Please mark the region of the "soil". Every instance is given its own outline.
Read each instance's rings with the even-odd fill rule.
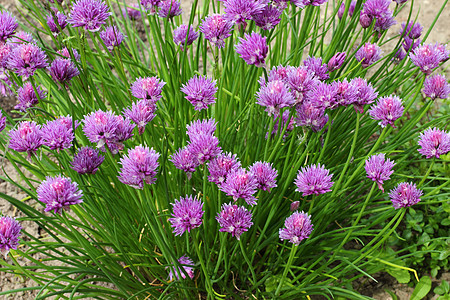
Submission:
[[[393,293],[401,300],[410,298],[413,288],[406,285],[397,283],[394,278],[384,273],[379,273],[374,276],[378,282],[367,280],[360,281],[356,287],[362,293],[367,296],[382,300],[393,299],[387,290]],[[418,20],[424,27],[425,33],[432,23],[439,9],[446,0],[416,0],[412,16],[413,20],[418,12]],[[446,43],[450,41],[450,5],[447,5],[444,9],[441,16],[426,41],[427,43],[434,42]],[[22,288],[36,286],[35,282],[29,279],[11,274],[0,272],[0,291],[7,291]],[[0,192],[1,192],[18,199],[23,199],[26,195],[9,183],[0,180]],[[0,198],[0,210],[2,214],[15,217],[22,217],[21,213],[14,207],[5,200]],[[15,106],[17,101],[15,97],[4,97],[0,96],[0,109],[11,114],[11,109]],[[27,291],[5,296],[0,296],[0,300],[7,299],[34,299],[38,292],[36,291]],[[0,6],[13,13],[17,17],[21,16],[17,9],[19,2],[14,0],[1,0]],[[14,180],[18,179],[17,174],[11,164],[4,160],[0,160],[0,166]],[[408,20],[408,8],[398,15],[396,19],[398,23],[391,30],[397,32],[400,28],[400,24]],[[22,225],[28,233],[38,236],[39,229],[35,223],[29,222],[23,222]],[[193,0],[184,0],[182,3],[182,8],[184,12],[189,11]],[[442,280],[450,281],[450,273],[444,273],[439,280],[434,279],[435,285]],[[450,68],[446,70],[444,70],[448,79],[450,76]],[[12,264],[11,258],[8,257],[5,263]],[[431,295],[429,299],[435,299],[438,297]],[[187,20],[188,16],[184,14],[183,19]],[[129,0],[126,2],[130,3],[133,2]],[[27,238],[22,236],[23,240]]]

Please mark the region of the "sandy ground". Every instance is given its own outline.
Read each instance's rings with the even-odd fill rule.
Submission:
[[[371,292],[367,295],[382,300],[393,299],[384,289],[388,289],[395,292],[400,300],[409,298],[413,289],[397,283],[391,279],[384,277],[385,279],[378,284],[374,284],[370,286]],[[413,15],[414,17],[418,12],[418,20],[424,27],[425,33],[432,23],[439,9],[445,0],[416,0]],[[444,10],[433,31],[428,37],[427,42],[433,42],[448,43],[450,40],[450,3]],[[31,287],[36,285],[33,281],[22,277],[0,272],[0,291],[6,291],[26,287]],[[7,183],[0,180],[0,191],[21,200],[24,196],[17,188]],[[21,215],[19,211],[5,200],[0,198],[0,210],[2,214],[11,216],[20,217]],[[34,299],[37,292],[22,292],[13,295],[5,296],[0,296],[0,300],[7,299]],[[14,0],[0,0],[0,4],[13,13],[18,17],[17,8],[18,3]],[[9,111],[15,104],[15,98],[2,98],[0,95],[0,106],[2,110]],[[390,30],[398,32],[401,23],[406,21],[408,17],[407,12],[402,12],[396,19],[398,23]],[[22,224],[27,231],[38,236],[38,228],[34,223],[29,222]],[[17,178],[15,171],[7,161],[0,162],[4,167],[7,173],[14,178]],[[182,8],[185,13],[190,10],[192,0],[183,0]],[[447,77],[450,77],[450,70],[445,71]],[[447,272],[445,279],[450,281],[450,277]],[[187,20],[187,15],[184,15],[182,19]],[[6,262],[11,263],[11,259],[9,257]]]

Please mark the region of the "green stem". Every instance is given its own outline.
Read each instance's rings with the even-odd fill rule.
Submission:
[[[280,291],[285,279],[288,272],[291,266],[296,252],[298,247],[297,245],[293,244],[291,250],[287,265],[286,266],[283,273],[282,277],[278,286],[275,293],[275,297],[277,297],[279,295]]]
[[[434,165],[435,161],[435,157],[433,157],[432,161],[429,167],[427,172],[418,185],[418,188],[420,188],[423,184],[431,172],[432,168]]]
[[[257,281],[255,272],[254,271],[253,267],[251,263],[246,254],[246,249],[245,249],[242,241],[240,238],[239,242],[241,250],[242,255],[244,258],[244,259],[248,265],[250,272],[251,272],[253,281],[252,284],[255,285]]]
[[[209,298],[213,299],[214,298],[214,294],[210,280],[211,278],[208,273],[204,262],[203,257],[200,250],[197,235],[195,234],[191,235],[193,236],[194,246],[198,257],[200,262],[201,268],[204,274],[205,278],[206,288],[208,295],[208,300]]]

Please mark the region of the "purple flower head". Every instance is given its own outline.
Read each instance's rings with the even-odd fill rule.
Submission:
[[[291,90],[292,93],[295,98],[295,104],[302,103],[308,92],[312,90],[320,82],[315,75],[314,71],[305,66],[301,66],[299,67],[288,67],[286,79],[287,85]]]
[[[173,209],[172,218],[168,219],[174,229],[173,232],[177,236],[181,236],[186,231],[190,234],[190,230],[201,226],[204,212],[202,209],[203,205],[202,201],[195,196],[194,197],[185,195],[187,196],[185,198],[181,197],[179,201],[175,199],[175,203],[172,203]]]
[[[423,147],[417,150],[428,158],[434,157],[438,158],[442,155],[444,155],[450,151],[450,134],[442,130],[435,128],[429,128],[420,134],[418,145]]]
[[[7,216],[0,216],[0,252],[3,256],[5,260],[10,250],[12,249],[16,250],[19,245],[19,237],[21,233],[22,228],[18,221],[14,218]]]
[[[399,32],[399,33],[402,37],[406,37],[407,36],[411,39],[417,39],[421,36],[423,28],[420,23],[415,23],[412,21],[407,24],[404,21],[401,25],[402,29]]]
[[[187,147],[194,157],[194,159],[197,159],[200,164],[202,164],[209,160],[211,160],[220,154],[221,148],[218,146],[219,142],[218,138],[212,135],[206,134],[201,134],[195,135],[190,136],[191,141],[189,143]]]
[[[223,204],[221,210],[216,217],[216,219],[219,223],[221,227],[219,230],[221,232],[228,232],[232,234],[232,236],[239,240],[242,233],[246,232],[253,225],[252,218],[252,213],[248,211],[245,207],[241,206],[233,205],[231,203],[227,204]]]
[[[153,120],[156,115],[154,113],[156,109],[156,105],[147,100],[148,99],[143,99],[133,103],[131,108],[126,108],[123,113],[125,117],[130,119],[137,124],[140,136],[144,133],[146,125]]]
[[[270,82],[276,80],[280,80],[284,83],[287,84],[287,72],[292,69],[290,68],[294,68],[289,66],[285,67],[281,65],[278,66],[274,67],[270,70],[268,77],[268,82]],[[263,74],[258,81],[261,87],[265,85],[267,83],[264,75]]]
[[[38,43],[36,41],[30,33],[22,31],[19,31],[13,36],[9,39],[8,40],[6,44],[8,45],[13,49],[21,45],[22,44],[26,44],[30,43],[34,44]]]
[[[17,90],[18,98],[19,103],[15,106],[15,109],[25,112],[28,108],[32,107],[39,103],[39,99],[43,100],[46,96],[46,93],[42,90],[40,86],[36,86],[36,93],[31,83],[30,82],[26,82],[23,87],[22,87]]]
[[[186,256],[182,256],[178,261],[182,266],[184,273],[181,269],[177,267],[173,266],[169,268],[169,281],[173,281],[175,277],[178,281],[180,278],[185,279],[186,277],[185,272],[187,273],[190,279],[194,279],[194,263],[190,258]]]
[[[261,87],[257,94],[257,104],[266,107],[265,111],[270,115],[279,116],[281,108],[287,107],[294,106],[295,100],[288,88],[281,80],[273,80],[266,85]]]
[[[333,184],[335,183],[331,181],[333,174],[329,174],[329,170],[325,169],[325,167],[318,164],[316,165],[311,165],[305,168],[303,167],[299,170],[298,175],[294,183],[295,183],[297,187],[296,191],[303,193],[303,196],[314,194],[323,194],[330,191]]]
[[[257,189],[271,192],[270,191],[271,188],[277,187],[276,179],[278,172],[272,165],[271,163],[258,161],[253,164],[249,169],[249,172],[253,174],[256,178],[257,184],[258,184]]]
[[[179,169],[185,172],[189,180],[191,178],[192,174],[195,170],[200,164],[196,156],[195,157],[191,151],[190,151],[188,147],[178,149],[170,158],[169,161],[171,161],[177,169]]]
[[[383,182],[390,179],[390,175],[394,172],[392,169],[395,163],[389,159],[385,159],[385,153],[381,153],[370,157],[365,161],[365,168],[368,179],[369,177],[373,181],[377,182],[379,188],[384,194],[384,190],[382,186]]]
[[[113,143],[117,149],[118,150],[123,150],[124,145],[122,143],[129,139],[133,136],[133,130],[136,125],[131,123],[131,121],[129,118],[128,118],[120,115],[115,117],[118,121],[118,125],[115,133],[116,135],[115,141]],[[113,146],[109,145],[107,145],[111,148]]]
[[[6,118],[7,120],[6,116],[3,116],[3,113],[0,109],[0,134],[6,127]]]
[[[140,0],[141,5],[148,11],[150,15],[154,15],[156,12],[156,8],[159,7],[160,4],[162,0]]]
[[[271,134],[273,135],[271,136],[276,136],[280,125],[280,121],[281,121],[281,125],[280,132],[281,133],[285,126],[288,121],[289,121],[286,128],[285,134],[283,138],[287,137],[289,132],[290,132],[294,129],[295,123],[295,118],[293,118],[293,117],[289,119],[290,115],[290,111],[289,110],[285,110],[281,115],[281,117],[276,115],[273,115],[274,123],[273,129]],[[269,131],[266,134],[266,139],[268,139],[269,135]]]
[[[388,9],[391,2],[390,0],[367,0],[364,4],[361,12],[360,21],[361,25],[365,28],[369,27],[375,17],[376,21],[374,27],[374,31],[381,31],[389,29],[391,26],[397,24],[393,17],[392,12]]]
[[[225,7],[224,12],[225,10],[225,18],[231,22],[241,25],[246,26],[246,20],[252,19],[252,16],[256,14],[261,13],[267,5],[268,1],[264,0],[250,0],[252,1],[244,0],[224,0],[223,4]]]
[[[319,6],[327,2],[329,0],[302,0],[302,1],[305,5],[305,6],[309,5],[314,6]]]
[[[68,49],[66,47],[56,52],[65,58],[71,59],[71,54],[70,54]],[[79,61],[81,57],[77,51],[76,49],[71,49],[70,51],[72,54],[75,61]]]
[[[45,212],[52,211],[55,213],[61,214],[62,209],[68,209],[70,205],[74,205],[79,204],[83,202],[82,198],[83,192],[78,188],[78,184],[76,182],[72,182],[70,178],[65,177],[58,175],[54,177],[47,176],[45,181],[43,181],[37,189],[38,200],[46,204]]]
[[[267,55],[268,51],[268,46],[266,42],[266,37],[262,37],[259,33],[252,32],[251,35],[247,34],[244,35],[244,38],[239,38],[239,43],[235,47],[236,51],[245,62],[250,65],[254,65],[257,67],[265,67],[265,59]]]
[[[199,28],[200,32],[204,33],[204,37],[212,43],[219,48],[223,48],[225,45],[225,39],[231,36],[231,32],[233,25],[233,23],[224,18],[224,15],[217,14],[213,14],[213,15],[206,17],[203,21]]]
[[[19,152],[27,152],[29,157],[36,152],[38,148],[42,145],[42,131],[40,125],[33,121],[23,121],[18,124],[17,128],[13,129],[9,132],[10,141],[9,142],[9,148],[10,148]]]
[[[63,124],[69,129],[76,130],[80,124],[76,119],[73,123],[72,117],[69,115],[67,116],[60,116],[56,119],[61,123]]]
[[[236,154],[226,153],[221,153],[207,164],[210,175],[208,176],[208,180],[215,183],[220,186],[225,182],[229,173],[233,170],[237,170],[241,167],[241,163],[238,160]]]
[[[128,5],[127,7],[122,9],[123,15],[125,17],[130,19],[131,20],[137,20],[141,19],[141,12],[139,6],[139,4],[135,3]]]
[[[303,61],[304,66],[311,72],[312,72],[314,76],[318,79],[322,81],[329,79],[328,68],[326,64],[323,64],[322,58],[310,57],[309,57]]]
[[[80,73],[78,69],[74,63],[70,59],[62,58],[56,58],[52,63],[49,69],[50,74],[53,80],[63,85],[63,86],[67,86],[70,82],[72,78],[78,76]]]
[[[306,94],[306,99],[309,100],[314,107],[321,108],[322,110],[329,109],[333,109],[337,107],[336,99],[338,92],[337,86],[332,84],[328,84],[324,82],[319,82]]]
[[[296,107],[297,117],[296,115],[295,121],[298,126],[306,126],[311,128],[314,132],[318,132],[325,126],[328,121],[328,115],[324,113],[324,109],[319,107],[314,106],[311,101],[306,101]]]
[[[400,47],[397,51],[392,59],[392,61],[396,64],[397,64],[401,61],[406,57],[406,53],[403,48]]]
[[[450,93],[450,85],[447,81],[445,77],[445,76],[437,74],[433,76],[429,76],[425,79],[423,91],[425,95],[433,100],[437,98],[444,99],[448,98],[448,97]]]
[[[68,22],[74,27],[84,27],[84,29],[93,32],[99,31],[101,26],[106,23],[106,21],[111,14],[109,11],[109,7],[101,0],[77,0],[73,6]]]
[[[89,141],[93,143],[97,143],[97,148],[102,148],[106,144],[113,144],[116,140],[116,131],[119,125],[119,121],[116,115],[111,111],[104,112],[104,111],[99,110],[97,111],[85,116],[83,121],[84,125],[83,130]]]
[[[144,189],[144,182],[150,185],[156,182],[156,178],[155,177],[157,173],[156,169],[159,165],[157,161],[160,155],[153,148],[149,149],[148,147],[136,146],[135,148],[128,151],[128,156],[124,156],[120,161],[122,165],[118,179],[123,183],[129,185],[134,188],[140,189]]]
[[[184,51],[185,44],[187,46],[188,46],[192,44],[199,36],[199,34],[191,27],[189,27],[189,34],[188,31],[188,25],[184,24],[182,24],[173,31],[173,40],[176,45],[180,46],[181,50]],[[187,40],[186,38],[187,35]]]
[[[4,12],[0,12],[0,44],[5,43],[7,39],[13,35],[18,26],[17,20],[15,18],[11,13],[7,11],[2,11]]]
[[[14,86],[12,82],[9,79],[8,75],[9,75],[6,71],[2,70],[2,68],[0,65],[0,95],[6,96],[10,96],[13,95],[13,92],[10,87]]]
[[[199,135],[213,135],[216,129],[216,126],[215,119],[207,119],[203,120],[199,120],[193,121],[188,125],[187,126],[187,135],[192,139]]]
[[[156,77],[147,77],[145,78],[139,78],[135,80],[131,86],[131,91],[133,96],[139,99],[147,99],[153,103],[156,103],[163,96],[161,95],[163,86],[167,84]]]
[[[237,201],[237,199],[242,198],[250,205],[256,205],[256,198],[252,195],[255,194],[258,187],[258,182],[256,177],[253,173],[249,172],[242,168],[234,170],[230,170],[227,176],[226,180],[219,188],[229,196],[232,196],[234,201]]]
[[[403,207],[408,207],[418,203],[423,193],[422,190],[418,189],[415,184],[411,183],[403,182],[398,184],[395,188],[390,191],[389,196],[394,208],[397,209]]]
[[[352,82],[347,82],[349,81],[345,78],[342,82],[340,80],[332,82],[332,85],[335,85],[337,88],[337,94],[335,100],[337,105],[340,106],[345,106],[353,104],[356,100],[357,98],[358,88],[352,84],[354,83]]]
[[[281,15],[283,11],[271,5],[267,5],[262,11],[254,14],[252,18],[257,26],[264,30],[270,30],[274,28],[281,20]]]
[[[346,53],[344,52],[337,52],[328,62],[327,66],[328,70],[328,72],[332,72],[336,70],[340,69],[344,62],[346,57]]]
[[[353,105],[356,111],[360,113],[364,113],[364,105],[370,104],[373,103],[376,98],[377,98],[378,94],[373,86],[364,79],[362,78],[357,78],[359,77],[352,79],[351,82],[357,91],[356,94],[356,98],[354,102],[353,101]]]
[[[53,34],[55,36],[67,26],[67,18],[65,14],[55,9],[53,10],[54,14],[48,14],[46,18],[47,22],[48,27],[49,25],[50,30]]]
[[[49,147],[50,149],[54,150],[56,149],[59,153],[59,150],[70,148],[72,146],[72,142],[74,138],[74,134],[72,128],[72,123],[68,127],[66,123],[61,121],[61,119],[57,119],[52,121],[48,121],[42,128],[42,136],[43,144]]]
[[[71,168],[76,171],[80,174],[95,174],[100,166],[104,160],[104,156],[100,155],[98,150],[94,149],[90,147],[82,147],[77,153],[74,157],[73,161],[71,163]]]
[[[354,0],[352,0],[350,4],[350,6],[348,10],[348,14],[350,18],[352,17],[355,9],[356,5],[357,2]],[[338,11],[338,18],[341,20],[345,12],[345,1],[343,1]]]
[[[297,246],[299,245],[301,241],[309,237],[313,229],[313,225],[311,222],[311,216],[302,211],[300,212],[295,212],[285,220],[285,228],[279,228],[279,236],[281,240],[287,240]]]
[[[7,43],[6,44],[4,43],[5,44],[0,44],[0,72],[3,72],[4,70],[7,66],[7,62],[9,58],[9,56],[12,51],[12,50],[11,46]]]
[[[158,13],[159,17],[164,18],[172,18],[176,16],[181,15],[182,11],[180,2],[175,0],[162,0],[159,4],[159,9]]]
[[[387,126],[389,124],[395,128],[394,121],[401,117],[403,114],[404,108],[402,104],[402,100],[398,97],[394,96],[390,96],[386,97],[383,97],[378,100],[375,106],[373,106],[369,111],[371,118],[375,120],[380,120],[379,125],[383,127]]]
[[[218,89],[216,86],[216,81],[202,76],[195,75],[193,78],[189,79],[189,81],[181,87],[181,91],[186,95],[185,98],[193,105],[195,110],[207,109],[209,104],[214,104],[216,99],[215,94]]]
[[[441,50],[438,43],[434,45],[432,44],[425,44],[414,49],[409,55],[412,61],[416,66],[420,68],[421,71],[427,75],[430,75],[433,70],[439,66],[439,63],[445,60],[445,54]]]
[[[406,52],[411,51],[411,52],[415,49],[420,46],[421,41],[420,39],[414,40],[407,36],[405,36],[403,41],[402,44],[403,48]]]
[[[441,53],[441,58],[442,56],[441,62],[443,62],[447,61],[450,57],[450,50],[447,50],[446,47],[447,45],[437,43],[436,45],[437,51]]]
[[[368,42],[356,52],[355,57],[361,64],[363,68],[366,68],[382,58],[382,52],[380,47],[376,44],[372,44]]]
[[[104,30],[100,32],[100,37],[109,51],[112,51],[114,47],[118,47],[122,42],[126,36],[115,26],[108,26]]]
[[[39,69],[45,68],[48,66],[47,59],[45,52],[37,46],[33,44],[29,43],[30,44],[22,44],[17,47],[10,52],[9,59],[7,65],[9,69],[14,71],[17,75],[22,76],[26,79],[31,76],[33,76],[36,70]]]
[[[301,0],[272,0],[272,5],[279,10],[282,11],[287,8],[288,4],[288,2],[290,2],[295,5],[300,7],[301,8],[305,8],[299,6],[304,4],[302,2]]]

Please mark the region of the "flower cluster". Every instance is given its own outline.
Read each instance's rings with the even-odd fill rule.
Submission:
[[[159,165],[157,161],[160,155],[152,148],[145,147],[140,145],[128,151],[128,156],[124,156],[120,161],[122,166],[120,173],[118,177],[121,182],[125,184],[129,185],[134,188],[140,189],[144,189],[144,183],[151,185],[156,182],[156,170]]]
[[[69,17],[68,22],[74,27],[82,27],[86,30],[93,32],[99,31],[101,26],[106,23],[106,21],[111,14],[109,11],[109,7],[101,0],[77,0],[73,6]]]
[[[216,86],[216,81],[205,77],[196,75],[192,78],[184,85],[181,87],[181,91],[186,95],[185,98],[193,105],[195,110],[207,109],[209,104],[214,104],[216,99],[215,94],[218,89]]]
[[[390,175],[394,172],[392,169],[395,163],[389,159],[385,159],[385,153],[379,153],[381,154],[371,156],[366,160],[365,164],[365,168],[367,175],[367,177],[376,182],[377,182],[379,188],[383,193],[384,191],[382,186],[383,182],[390,179]]]
[[[18,221],[14,218],[7,216],[0,216],[0,253],[6,258],[8,254],[11,249],[17,249],[19,242],[19,237],[21,233],[22,228]]]
[[[360,63],[361,61],[361,67],[366,68],[373,64],[382,58],[381,54],[382,54],[381,48],[376,44],[372,44],[368,42],[365,44],[356,52],[355,57]]]
[[[173,0],[162,0],[158,5],[159,9],[158,13],[159,17],[164,18],[172,18],[181,14],[182,12],[181,8],[181,4],[179,1]]]
[[[394,122],[403,115],[404,108],[402,104],[402,100],[398,97],[394,96],[389,96],[387,97],[383,97],[378,100],[375,106],[372,107],[369,111],[371,118],[375,120],[380,120],[379,125],[385,128],[388,124],[395,128]]]
[[[59,83],[64,86],[68,85],[72,78],[78,76],[80,73],[74,62],[67,58],[56,58],[52,63],[49,69],[50,74],[53,80]]]
[[[199,36],[199,34],[192,28],[190,26],[188,31],[188,25],[182,24],[173,31],[173,40],[176,45],[180,46],[181,50],[184,51],[184,47],[187,46],[191,45]]]
[[[71,164],[71,168],[76,171],[80,174],[95,174],[101,164],[104,160],[104,156],[100,155],[98,150],[96,150],[90,147],[81,147],[75,155]]]
[[[26,82],[23,87],[22,87],[17,90],[18,101],[19,103],[14,108],[23,112],[39,103],[39,100],[41,100],[45,99],[46,95],[46,93],[42,90],[40,86],[36,86],[36,91],[33,86],[30,82]]]
[[[9,132],[9,148],[19,152],[27,152],[29,157],[36,152],[38,148],[42,145],[42,133],[40,125],[33,121],[23,121],[18,124],[17,128],[13,129]]]
[[[175,199],[175,203],[172,203],[173,209],[173,218],[168,219],[174,229],[175,235],[180,236],[186,231],[190,234],[190,230],[201,226],[204,212],[202,209],[204,204],[196,197],[192,198],[192,196],[186,196],[185,198],[181,197],[179,201]]]
[[[48,121],[42,128],[42,136],[43,144],[47,146],[53,150],[60,150],[65,149],[71,147],[74,136],[72,125],[72,118],[68,116],[69,120],[59,118],[53,121]]]
[[[104,29],[104,30],[100,32],[100,37],[109,51],[112,51],[113,47],[118,47],[122,42],[126,36],[115,26],[109,26]]]
[[[38,200],[46,204],[45,210],[46,212],[51,211],[55,213],[61,214],[62,209],[68,209],[70,205],[74,205],[79,204],[83,202],[82,198],[83,192],[78,188],[78,184],[74,182],[69,178],[58,175],[54,177],[47,176],[45,181],[42,182],[38,188],[37,191]]]
[[[299,170],[298,175],[295,181],[297,187],[296,191],[303,193],[303,196],[314,194],[323,194],[330,191],[333,184],[335,183],[331,181],[333,174],[329,174],[329,170],[325,169],[325,167],[319,164],[315,165],[312,165],[305,168],[303,167]]]
[[[446,50],[444,46],[437,43],[435,44],[427,44],[416,47],[409,55],[410,58],[415,65],[420,68],[423,73],[429,76],[433,70],[439,66],[439,64],[449,58],[450,51]]]
[[[376,20],[374,26],[374,30],[380,32],[388,29],[392,26],[396,24],[396,22],[394,19],[392,11],[389,10],[389,6],[392,0],[367,0],[364,4],[360,16],[360,23],[363,28],[369,27],[374,19]]]
[[[205,38],[217,47],[222,49],[225,45],[225,39],[231,36],[231,32],[233,25],[233,23],[227,20],[223,15],[217,14],[212,14],[214,15],[207,16],[202,22],[199,28],[200,32],[202,32]]]
[[[422,190],[418,189],[415,184],[411,183],[403,182],[398,184],[395,188],[390,191],[389,196],[394,208],[397,209],[403,207],[408,207],[417,204],[420,200],[420,198],[423,194]]]
[[[175,277],[178,281],[180,278],[185,279],[186,277],[185,273],[189,276],[190,280],[194,278],[194,262],[188,257],[184,255],[178,259],[178,261],[182,266],[183,270],[182,270],[178,267],[173,266],[169,268],[169,281],[171,281],[175,279]]]
[[[420,134],[418,145],[422,147],[418,151],[427,158],[435,157],[438,158],[442,155],[444,155],[450,151],[450,134],[442,130],[435,128],[429,128]]]
[[[313,225],[311,222],[311,216],[306,213],[302,212],[295,212],[289,217],[285,221],[285,228],[279,228],[279,236],[281,240],[288,240],[292,243],[297,246],[299,245],[301,241],[309,237],[313,229]]]
[[[31,43],[21,44],[12,50],[9,56],[7,63],[7,67],[12,70],[18,75],[26,79],[31,76],[33,76],[36,70],[45,68],[48,66],[47,59],[45,52],[37,46]]]
[[[0,44],[4,43],[7,39],[13,35],[14,35],[16,29],[17,29],[18,25],[17,21],[14,16],[10,13],[6,11],[2,11],[1,13],[0,11]]]
[[[450,94],[450,85],[445,77],[445,76],[437,74],[433,76],[429,76],[425,79],[424,84],[423,93],[428,97],[434,100],[438,98],[443,99],[447,99]]]
[[[61,32],[67,25],[67,18],[65,14],[53,8],[51,14],[47,15],[46,19],[47,21],[47,25],[49,26],[50,30],[53,34],[55,36]]]
[[[250,65],[254,65],[257,67],[265,67],[265,59],[267,55],[268,51],[268,46],[266,41],[266,37],[262,37],[259,33],[252,32],[251,34],[245,34],[243,38],[239,38],[239,42],[236,46],[236,52],[241,55],[241,57],[246,63]]]
[[[233,205],[231,203],[227,204],[223,204],[221,210],[216,217],[216,219],[219,223],[221,227],[219,230],[221,232],[228,232],[232,234],[232,236],[239,240],[242,233],[246,232],[253,225],[252,218],[252,213],[242,206]]]

